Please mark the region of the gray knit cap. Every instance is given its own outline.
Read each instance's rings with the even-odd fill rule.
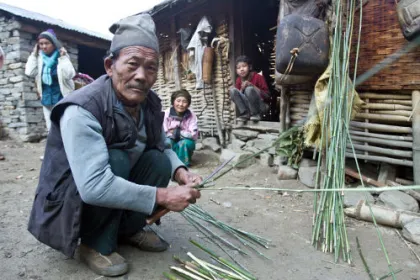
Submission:
[[[158,40],[156,34],[156,29],[155,24],[152,18],[149,14],[143,13],[136,15],[132,16],[122,19],[116,23],[115,23],[109,28],[110,32],[114,34],[110,48],[110,52],[112,53],[126,47],[133,46],[141,46],[149,48],[159,52],[159,45]]]
[[[53,29],[49,29],[45,31],[39,34],[41,35],[38,36],[38,40],[42,38],[49,40],[58,50],[61,49],[62,45],[60,41],[58,40],[56,35]]]

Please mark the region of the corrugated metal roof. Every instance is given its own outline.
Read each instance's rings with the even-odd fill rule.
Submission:
[[[167,8],[169,8],[175,5],[179,2],[186,2],[191,3],[199,0],[166,0],[161,3],[153,7],[151,10],[147,11],[148,13],[152,15],[152,16],[157,14],[163,10],[164,10]]]
[[[60,27],[64,29],[80,33],[90,36],[109,41],[111,39],[111,35],[108,36],[97,32],[92,31],[79,27],[72,25],[61,20],[50,17],[45,15],[30,11],[20,8],[12,6],[2,3],[0,3],[0,10],[4,11],[19,17],[34,21],[38,21],[49,25],[56,26]]]

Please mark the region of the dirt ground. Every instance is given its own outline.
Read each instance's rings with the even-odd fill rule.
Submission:
[[[263,252],[272,260],[266,260],[251,252],[249,257],[238,256],[237,260],[245,266],[260,279],[323,279],[369,279],[364,269],[356,248],[355,237],[359,237],[366,260],[376,277],[380,277],[388,273],[386,260],[382,251],[374,228],[371,224],[348,219],[349,239],[353,249],[354,266],[344,263],[334,264],[332,256],[318,251],[310,246],[313,194],[283,194],[265,191],[225,191],[203,191],[199,204],[219,219],[250,232],[262,235],[272,240],[273,246]],[[70,259],[58,252],[40,243],[31,236],[26,229],[41,164],[40,157],[43,153],[45,143],[27,144],[18,143],[8,140],[0,142],[0,151],[7,157],[0,164],[0,279],[27,279],[40,280],[79,279],[84,280],[107,279],[96,275],[79,262],[77,254],[75,259]],[[170,251],[162,253],[145,253],[129,247],[120,247],[120,253],[130,262],[130,271],[128,275],[115,279],[163,279],[162,272],[169,271],[169,266],[175,264],[171,256],[176,255],[186,258],[188,250],[198,256],[207,257],[188,242],[189,238],[194,238],[224,256],[220,250],[206,241],[203,237],[178,214],[173,213],[164,217],[158,231],[171,245]],[[397,275],[397,279],[420,279],[420,264],[392,228],[380,227],[393,268],[404,270]],[[235,171],[218,181],[219,186],[234,186],[240,184],[292,188],[305,188],[296,181],[276,181],[275,170],[255,165],[244,170]],[[218,155],[205,151],[195,153],[193,171],[206,176],[218,165]],[[420,255],[420,246],[412,246]],[[212,202],[210,198],[219,201],[221,205]]]

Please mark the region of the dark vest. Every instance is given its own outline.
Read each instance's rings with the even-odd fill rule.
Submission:
[[[90,112],[101,124],[105,141],[109,149],[129,149],[134,147],[138,132],[135,122],[125,111],[115,105],[115,93],[110,79],[106,76],[102,76],[94,82],[70,94],[55,106],[51,115],[51,127],[47,140],[45,154],[40,173],[39,183],[37,189],[29,222],[28,229],[38,240],[47,245],[62,252],[68,256],[73,256],[78,243],[80,228],[82,207],[83,203],[78,193],[70,168],[64,148],[60,128],[60,119],[67,107],[71,105],[78,105]],[[147,142],[146,149],[164,149],[164,139],[161,140],[163,119],[163,113],[160,99],[154,92],[150,90],[144,108],[145,123],[147,135]]]

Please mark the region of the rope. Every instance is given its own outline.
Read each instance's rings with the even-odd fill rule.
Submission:
[[[286,77],[286,76],[290,74],[293,68],[295,62],[299,54],[299,50],[298,48],[294,48],[289,52],[291,53],[291,57],[288,65],[285,71],[285,72],[281,78],[279,82],[280,84]]]

